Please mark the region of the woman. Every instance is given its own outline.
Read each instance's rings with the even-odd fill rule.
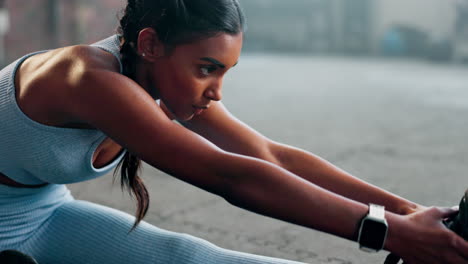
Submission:
[[[120,34],[89,46],[81,45],[30,54],[7,66],[0,74],[0,154],[1,183],[0,188],[0,249],[16,249],[35,257],[39,263],[294,263],[289,261],[225,250],[192,236],[165,231],[141,221],[148,209],[148,193],[137,173],[140,159],[171,175],[222,197],[232,204],[248,210],[352,240],[359,239],[361,220],[369,210],[368,203],[384,204],[389,228],[387,239],[382,237],[382,246],[400,256],[409,263],[468,263],[468,244],[443,226],[441,220],[456,212],[450,209],[423,207],[359,180],[310,153],[271,141],[233,117],[221,103],[221,90],[223,78],[229,69],[237,64],[243,41],[244,18],[237,0],[129,0],[121,23]],[[87,180],[100,176],[116,166],[120,161],[122,181],[136,196],[138,204],[136,219],[119,211],[87,202],[74,200],[63,184]]]

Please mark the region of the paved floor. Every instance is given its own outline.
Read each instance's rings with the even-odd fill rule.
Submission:
[[[229,73],[225,82],[224,103],[236,116],[272,139],[305,149],[321,156],[355,175],[404,197],[426,205],[453,205],[457,203],[468,183],[467,163],[468,151],[468,68],[452,65],[429,64],[421,61],[384,61],[372,59],[273,56],[269,55],[251,55],[241,58],[239,65]],[[261,216],[233,207],[222,199],[184,183],[147,166],[144,170],[144,178],[151,191],[151,208],[146,220],[160,227],[175,231],[189,233],[206,239],[222,247],[316,264],[323,263],[382,263],[386,253],[371,255],[359,251],[356,244],[330,235]],[[133,203],[127,195],[121,193],[117,183],[112,186],[112,176],[108,175],[99,179],[70,186],[76,198],[89,200],[121,209],[130,213],[134,211]],[[321,212],[311,212],[319,217]]]

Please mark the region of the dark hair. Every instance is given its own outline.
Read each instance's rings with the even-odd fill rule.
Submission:
[[[235,35],[245,30],[245,20],[243,12],[237,0],[128,0],[118,31],[122,38],[120,51],[123,67],[123,74],[132,79],[135,78],[136,64],[138,57],[135,49],[139,32],[143,29],[150,27],[154,29],[167,50],[181,44],[194,42],[198,40],[215,36],[220,33],[225,33]],[[149,204],[149,194],[142,180],[137,174],[141,164],[141,159],[128,152],[116,168],[121,170],[121,188],[125,187],[136,197],[137,203],[136,219],[133,230],[143,218],[147,212]]]

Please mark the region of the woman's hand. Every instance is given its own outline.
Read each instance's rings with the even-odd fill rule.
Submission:
[[[443,225],[442,220],[451,217],[458,211],[450,208],[442,208],[432,207],[403,216],[396,216],[401,220],[390,223],[388,240],[385,247],[392,252],[400,256],[408,264],[459,264],[468,263],[468,243]]]

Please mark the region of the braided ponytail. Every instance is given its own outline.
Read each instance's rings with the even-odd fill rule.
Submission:
[[[141,160],[136,156],[127,151],[124,157],[118,165],[114,173],[114,178],[119,168],[121,177],[120,182],[122,189],[126,188],[129,192],[130,195],[135,197],[137,202],[136,219],[132,229],[133,231],[139,223],[144,217],[148,211],[150,198],[146,187],[142,179],[138,174],[141,166]],[[138,27],[137,23],[133,21],[136,7],[135,0],[129,0],[126,8],[125,13],[120,22],[120,31],[123,41],[121,45],[120,51],[123,68],[123,74],[131,79],[135,79],[136,63],[137,55],[135,49],[135,45],[137,37]]]

